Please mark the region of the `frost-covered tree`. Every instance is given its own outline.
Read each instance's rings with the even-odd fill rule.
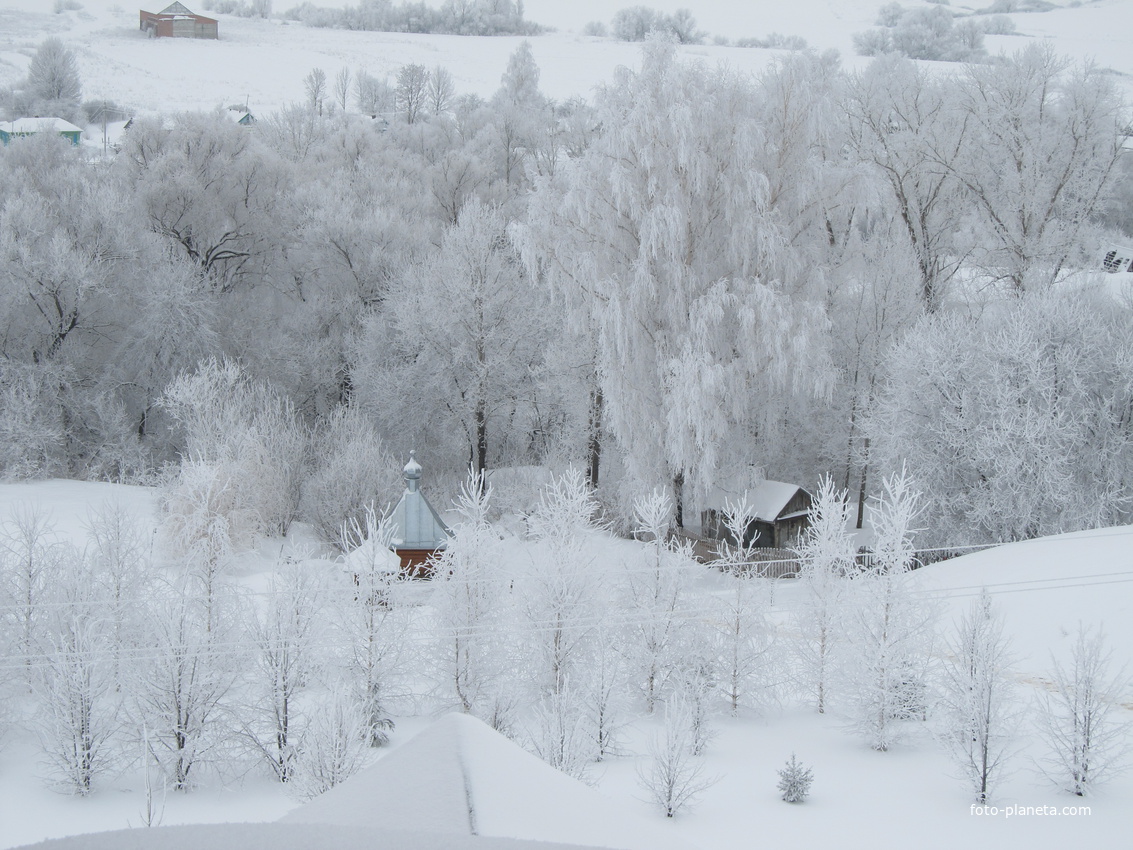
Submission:
[[[1055,783],[1078,796],[1088,795],[1127,764],[1131,748],[1128,722],[1117,716],[1117,701],[1128,683],[1128,676],[1124,669],[1114,672],[1112,665],[1112,653],[1105,646],[1103,633],[1078,626],[1069,666],[1052,659],[1051,677],[1053,690],[1040,695],[1039,732],[1049,751],[1041,763],[1045,774]]]
[[[836,676],[837,651],[845,636],[847,610],[845,604],[850,588],[850,577],[855,570],[855,546],[849,533],[850,509],[847,494],[836,489],[831,478],[827,477],[821,480],[811,508],[810,521],[799,547],[800,577],[804,598],[797,615],[799,633],[796,650],[800,663],[800,685],[813,697],[818,713],[826,712],[831,682]]]
[[[97,584],[102,598],[101,613],[106,621],[106,637],[111,655],[110,664],[116,690],[122,691],[130,655],[141,645],[143,619],[140,601],[146,599],[152,583],[152,542],[147,540],[139,518],[127,510],[123,504],[111,502],[94,509],[88,519],[88,553],[92,567],[92,578]]]
[[[421,117],[427,105],[429,73],[425,66],[411,63],[400,68],[397,75],[394,92],[397,111],[403,115],[407,124],[415,124]]]
[[[319,68],[313,68],[304,79],[304,88],[306,95],[307,105],[311,112],[321,116],[328,93],[328,89],[326,72]]]
[[[749,539],[748,531],[754,518],[752,508],[745,497],[738,502],[726,504],[724,517],[729,540],[723,543],[717,563],[728,575],[732,588],[730,593],[719,597],[718,611],[713,618],[716,627],[713,636],[720,689],[727,700],[733,715],[738,714],[741,706],[752,707],[775,701],[775,631],[768,622],[769,594],[766,584],[751,569],[754,558],[756,539]]]
[[[436,65],[429,73],[426,97],[428,111],[433,115],[439,116],[447,113],[456,94],[454,78],[451,72],[442,66]]]
[[[539,691],[544,694],[560,694],[572,682],[576,687],[582,683],[599,627],[607,612],[602,573],[595,568],[593,558],[586,550],[587,538],[596,528],[595,515],[597,507],[581,473],[571,468],[562,475],[554,478],[541,495],[539,503],[528,519],[529,533],[542,544],[529,573],[522,582],[521,593],[528,624],[536,642],[539,659]]]
[[[990,304],[975,321],[954,315],[923,319],[888,357],[884,388],[867,429],[874,454],[882,469],[896,469],[904,462],[928,502],[931,539],[1000,542],[1129,521],[1133,488],[1133,447],[1128,426],[1133,370],[1133,312],[1104,294],[1069,289]]]
[[[0,522],[0,574],[3,578],[3,595],[11,640],[13,644],[10,651],[23,667],[27,683],[31,683],[34,656],[42,637],[51,587],[62,568],[64,545],[49,514],[41,508],[27,504],[16,506],[10,515]]]
[[[769,272],[782,239],[767,213],[767,178],[753,167],[763,144],[754,116],[752,87],[736,75],[675,62],[672,44],[655,41],[647,45],[641,72],[620,71],[615,83],[603,91],[597,111],[602,131],[580,159],[557,171],[554,182],[542,185],[531,210],[541,232],[565,241],[573,267],[564,277],[565,286],[576,286],[594,328],[603,415],[627,456],[630,473],[647,487],[673,486],[679,526],[683,521],[681,493],[685,479],[706,480],[732,450],[749,455],[760,417],[773,415],[769,396],[824,385],[824,349],[815,336],[825,324],[819,308],[792,302]],[[544,250],[555,255],[549,239]],[[728,390],[745,385],[743,394]]]
[[[326,613],[326,596],[318,575],[310,565],[293,561],[277,564],[266,594],[258,608],[249,611],[248,635],[253,643],[254,664],[245,679],[252,697],[244,719],[245,735],[255,752],[262,757],[280,782],[288,782],[294,777],[297,743],[300,739],[304,717],[299,707],[301,693],[319,666],[319,649]]]
[[[679,700],[666,703],[663,730],[650,741],[650,766],[638,770],[639,783],[649,795],[650,799],[670,818],[693,805],[701,793],[713,785],[716,780],[705,776],[702,762],[693,755],[691,748],[691,725]]]
[[[75,118],[81,98],[81,82],[75,55],[58,37],[50,37],[42,42],[32,57],[28,67],[28,86],[34,98],[47,111],[36,114],[55,114],[57,107],[68,113],[58,117]]]
[[[969,154],[951,163],[939,163],[961,182],[987,239],[984,248],[974,256],[982,271],[1014,294],[1046,289],[1059,279],[1081,252],[1085,225],[1098,206],[1121,152],[1125,115],[1117,88],[1101,69],[1090,65],[1074,66],[1057,56],[1049,45],[1033,45],[1015,54],[1010,62],[968,66],[960,97]]]
[[[367,509],[373,505],[384,509],[392,504],[401,486],[396,463],[387,449],[372,419],[353,406],[339,408],[317,425],[312,434],[311,474],[303,484],[303,514],[327,541],[337,541],[343,528],[365,527]],[[350,540],[351,545],[357,545],[361,540]]]
[[[282,161],[246,129],[217,114],[183,114],[167,122],[155,119],[136,120],[114,165],[147,228],[198,268],[215,293],[225,294],[263,282],[266,275],[278,268],[283,248],[288,244],[293,207],[286,201],[292,185]]]
[[[1004,636],[1002,615],[995,609],[990,595],[985,587],[964,616],[948,651],[943,668],[941,713],[944,725],[944,739],[954,761],[974,791],[976,802],[983,805],[1002,776],[1013,751],[1012,746],[1021,712],[1016,708],[1012,683],[1007,678],[1011,661],[1009,640]]]
[[[499,731],[509,729],[516,698],[508,678],[511,673],[511,641],[506,602],[507,585],[505,577],[499,574],[498,535],[487,519],[491,489],[474,473],[464,485],[457,505],[461,517],[444,551],[435,563],[432,595],[436,611],[436,635],[438,644],[435,650],[440,696],[465,712],[478,717]]]
[[[166,388],[161,404],[184,432],[186,464],[211,467],[230,495],[232,515],[225,517],[234,545],[243,542],[237,532],[283,534],[299,513],[300,487],[305,468],[307,436],[290,400],[262,382],[253,380],[244,368],[231,361],[208,360],[193,372],[181,375]]]
[[[912,536],[916,519],[920,511],[919,496],[905,473],[887,477],[871,517],[876,536],[870,562],[852,581],[845,673],[846,706],[850,722],[875,750],[885,751],[898,739],[899,721],[923,718],[927,710],[926,677],[933,636],[933,610],[913,594],[908,574],[913,562]]]
[[[224,744],[231,739],[231,729],[225,714],[225,701],[238,678],[240,645],[233,624],[240,621],[239,603],[227,587],[219,588],[210,600],[202,595],[198,584],[180,577],[152,597],[146,633],[148,651],[136,669],[137,680],[129,688],[136,704],[136,721],[147,730],[150,750],[175,790],[189,790],[204,765],[217,762]]]
[[[848,117],[849,134],[855,156],[874,170],[887,191],[887,203],[916,259],[923,307],[930,312],[937,310],[948,293],[949,284],[962,265],[968,250],[958,239],[966,209],[960,201],[963,184],[953,172],[960,157],[967,153],[965,127],[955,82],[932,75],[907,59],[887,57],[875,60],[865,71],[851,78],[842,106]]]
[[[81,552],[68,546],[51,587],[47,621],[39,646],[36,685],[40,705],[34,722],[52,779],[64,791],[85,796],[92,792],[95,781],[114,767],[115,755],[112,739],[119,730],[119,698],[115,691],[114,667],[111,662],[111,623],[92,560]]]
[[[446,231],[438,251],[413,266],[392,284],[382,313],[371,316],[362,335],[353,379],[359,397],[387,428],[387,433],[405,433],[407,423],[415,423],[412,431],[403,438],[445,447],[450,466],[470,463],[479,473],[507,455],[522,457],[528,448],[534,405],[532,378],[538,372],[549,321],[542,292],[525,284],[500,209],[471,200],[462,207],[457,224]]]
[[[393,724],[388,712],[388,702],[391,681],[396,675],[405,655],[404,643],[407,629],[397,592],[404,579],[398,558],[390,549],[394,532],[388,514],[379,512],[372,503],[363,510],[361,517],[350,517],[341,527],[339,545],[344,553],[344,565],[350,581],[338,590],[337,628],[345,654],[346,676],[363,719],[366,741],[372,747],[386,743]]]
[[[628,651],[634,683],[642,694],[647,712],[652,713],[680,666],[689,629],[686,607],[689,594],[689,553],[671,545],[668,536],[674,506],[667,492],[656,490],[635,502],[636,534],[647,540],[644,562],[628,575],[626,610],[630,613],[627,629]]]

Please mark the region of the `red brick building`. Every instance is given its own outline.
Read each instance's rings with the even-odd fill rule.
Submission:
[[[158,13],[139,11],[140,29],[150,37],[176,37],[210,39],[218,39],[218,24],[217,20],[193,13],[178,1]]]

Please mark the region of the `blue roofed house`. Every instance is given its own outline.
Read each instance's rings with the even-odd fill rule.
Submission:
[[[82,129],[60,118],[54,117],[31,117],[18,119],[8,122],[0,122],[0,144],[7,145],[14,139],[42,133],[55,133],[65,138],[76,146],[80,144]]]

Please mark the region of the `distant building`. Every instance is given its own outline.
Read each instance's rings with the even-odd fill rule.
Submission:
[[[18,119],[14,121],[0,123],[0,144],[7,145],[15,138],[30,136],[39,133],[55,133],[67,139],[74,145],[79,146],[82,134],[82,129],[60,118],[52,117],[33,117]]]
[[[415,458],[415,453],[411,451],[409,461],[403,469],[406,489],[391,515],[392,535],[391,547],[400,560],[401,570],[413,576],[427,576],[430,572],[429,559],[444,549],[451,533],[419,488],[422,468]]]
[[[228,119],[241,126],[249,127],[255,124],[257,119],[251,112],[244,110],[230,108],[225,110],[225,114]]]
[[[140,29],[150,37],[175,37],[205,39],[218,39],[218,20],[195,14],[179,2],[175,2],[158,13],[139,11]]]

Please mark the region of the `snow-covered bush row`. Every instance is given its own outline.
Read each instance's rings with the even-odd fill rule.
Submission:
[[[892,55],[849,75],[831,54],[784,57],[757,77],[680,62],[669,41],[647,42],[640,72],[623,71],[590,102],[552,103],[542,95],[530,44],[517,47],[490,102],[457,93],[444,67],[407,66],[388,82],[346,69],[308,74],[305,101],[246,128],[219,114],[136,119],[114,158],[95,167],[62,141],[40,133],[0,149],[0,343],[0,475],[172,481],[170,507],[220,498],[232,538],[277,531],[302,518],[334,542],[343,523],[396,496],[398,459],[420,448],[439,491],[454,492],[467,467],[581,467],[618,527],[631,532],[637,494],[667,489],[680,525],[697,522],[685,505],[725,476],[752,473],[808,485],[829,474],[864,505],[879,480],[903,463],[927,502],[927,531],[952,544],[1034,535],[1057,519],[1060,531],[1130,518],[1133,460],[1122,412],[1129,401],[1128,303],[1101,292],[1088,296],[1081,276],[1107,227],[1129,227],[1119,130],[1126,125],[1112,81],[1091,67],[1072,67],[1037,45],[1004,62],[938,77]],[[954,408],[923,397],[927,387],[947,395],[961,374],[967,430],[952,428]],[[1019,404],[979,412],[1003,392]],[[940,357],[931,346],[964,339]]]

